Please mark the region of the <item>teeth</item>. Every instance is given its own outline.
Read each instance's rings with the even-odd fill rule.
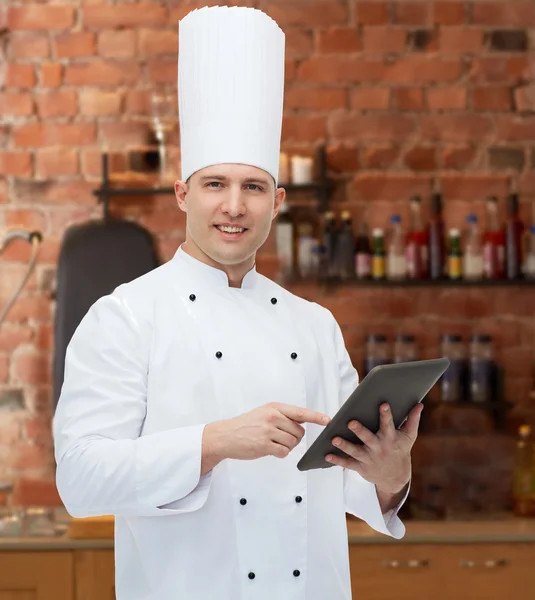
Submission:
[[[243,229],[245,228],[235,227],[231,227],[217,226],[220,230],[225,232],[232,233],[239,233],[245,230]]]

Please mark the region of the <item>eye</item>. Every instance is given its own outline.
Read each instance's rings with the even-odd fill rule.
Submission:
[[[216,189],[222,185],[221,182],[216,181],[212,181],[207,183],[207,187],[211,187],[215,189]]]
[[[247,184],[246,188],[247,187],[250,191],[263,191],[263,188],[261,187],[256,184]]]

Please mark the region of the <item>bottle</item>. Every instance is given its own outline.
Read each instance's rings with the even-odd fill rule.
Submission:
[[[442,213],[442,194],[436,193],[432,195],[431,204],[431,217],[428,228],[429,244],[429,275],[431,279],[440,279],[444,277],[445,273],[445,226]]]
[[[492,280],[503,278],[504,274],[505,246],[505,237],[503,229],[500,227],[498,219],[498,199],[492,196],[487,199],[486,205],[487,215],[487,224],[485,233],[483,237],[483,270],[484,278]]]
[[[392,232],[389,245],[386,265],[387,271],[386,277],[390,280],[404,280],[406,277],[406,266],[404,233],[402,229],[400,215],[396,214],[391,217]]]
[[[513,511],[516,516],[523,517],[531,517],[535,516],[535,491],[534,480],[535,476],[534,455],[534,446],[531,426],[527,424],[523,424],[519,428],[514,460],[513,485]]]
[[[363,222],[359,224],[355,247],[355,270],[357,279],[362,280],[369,279],[371,276],[371,272],[372,252],[366,223]]]
[[[338,235],[336,251],[339,276],[342,281],[347,281],[355,278],[355,240],[352,228],[352,220],[350,211],[343,211],[341,215],[342,223]]]
[[[313,226],[309,223],[301,223],[298,227],[298,260],[299,276],[303,279],[307,279],[313,277],[314,273],[314,249],[318,241],[313,236]]]
[[[324,216],[323,239],[323,250],[322,261],[323,259],[322,269],[324,276],[328,279],[334,279],[338,277],[338,272],[336,260],[337,233],[337,227],[335,217],[333,211],[327,211]]]
[[[375,228],[373,231],[373,244],[372,267],[372,278],[375,280],[385,280],[385,257],[384,234],[383,229],[379,228]]]
[[[381,334],[372,334],[367,336],[366,341],[366,353],[364,369],[364,375],[366,376],[374,367],[387,364],[389,363],[388,348],[387,337]]]
[[[283,202],[280,208],[276,223],[275,240],[277,256],[279,261],[279,267],[278,280],[282,282],[294,276],[294,227],[287,202]]]
[[[505,229],[505,237],[506,275],[507,279],[517,279],[521,277],[522,251],[522,242],[524,227],[519,217],[518,194],[512,194],[508,197],[507,210],[508,214]]]
[[[428,232],[423,226],[421,211],[421,201],[420,197],[416,196],[410,199],[411,216],[410,227],[407,239],[406,253],[407,269],[407,274],[409,279],[426,279],[428,276]]]
[[[450,363],[447,369],[440,379],[440,394],[442,402],[451,402],[458,403],[464,400],[465,379],[466,371],[466,359],[461,336],[454,334],[446,334],[442,336],[441,344],[442,356],[448,358]]]
[[[394,363],[399,363],[416,361],[417,357],[415,337],[413,335],[403,334],[396,335],[394,350]]]
[[[467,218],[468,229],[463,264],[463,275],[466,280],[480,280],[483,276],[483,260],[481,244],[477,216],[471,213]]]
[[[529,236],[527,242],[527,249],[525,258],[523,271],[524,273],[524,277],[531,280],[535,279],[535,225],[531,225],[529,231]]]
[[[462,253],[461,248],[460,233],[459,229],[453,228],[449,230],[449,246],[447,267],[448,265],[447,274],[449,279],[454,280],[459,280],[462,276]]]
[[[493,401],[494,365],[492,342],[492,338],[487,335],[473,335],[471,339],[470,348],[469,377],[469,391],[470,401],[476,403],[485,403]]]

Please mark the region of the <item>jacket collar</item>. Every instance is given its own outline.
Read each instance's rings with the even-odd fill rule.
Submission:
[[[251,269],[245,275],[243,279],[241,288],[230,288],[227,274],[222,270],[207,264],[192,256],[184,251],[181,243],[175,254],[173,260],[180,263],[186,267],[192,275],[194,279],[210,286],[219,288],[224,287],[232,290],[247,289],[252,289],[257,286],[258,278],[258,274],[256,268],[256,261]]]

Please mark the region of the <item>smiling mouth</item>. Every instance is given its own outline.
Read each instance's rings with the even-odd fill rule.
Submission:
[[[214,227],[223,233],[225,233],[231,235],[235,235],[243,233],[248,230],[245,228],[240,226],[230,227],[225,227],[217,225]]]

